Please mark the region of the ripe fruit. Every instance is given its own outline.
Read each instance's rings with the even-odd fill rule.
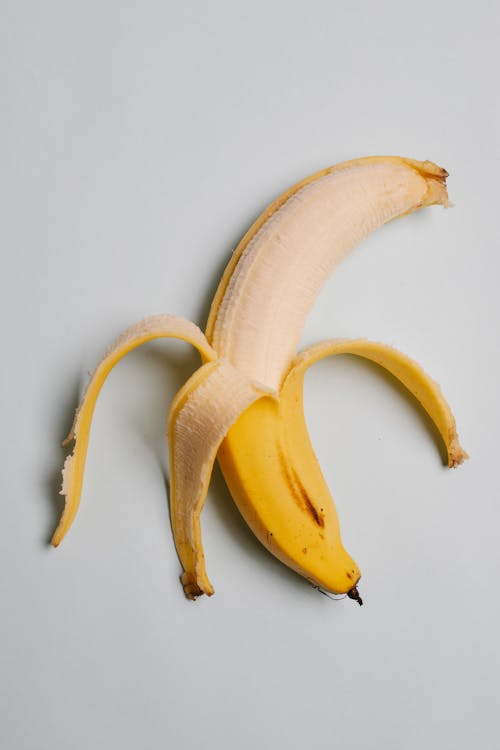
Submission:
[[[171,476],[170,503],[173,534],[183,570],[182,581],[187,598],[214,593],[207,575],[201,538],[200,518],[216,456],[238,509],[261,542],[280,560],[323,590],[347,594],[361,603],[356,587],[361,572],[342,545],[336,511],[308,437],[302,402],[303,375],[312,363],[325,356],[348,352],[371,360],[386,368],[417,398],[435,424],[445,444],[450,466],[458,466],[467,456],[459,444],[453,416],[438,387],[415,362],[389,346],[363,340],[332,340],[313,346],[297,356],[296,349],[304,321],[320,289],[337,264],[359,241],[379,226],[422,207],[438,204],[447,206],[446,171],[432,163],[394,157],[369,157],[334,166],[301,181],[270,205],[242,239],[228,265],[214,297],[205,335],[192,322],[171,315],[155,316],[132,326],[110,347],[89,382],[68,440],[76,443],[64,466],[62,494],[66,497],[65,510],[51,542],[57,547],[71,525],[79,504],[91,420],[99,390],[113,366],[128,352],[151,338],[174,337],[191,342],[200,352],[203,363],[176,395],[168,415]]]

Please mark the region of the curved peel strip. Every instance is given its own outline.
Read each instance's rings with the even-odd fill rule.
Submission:
[[[221,359],[204,365],[196,371],[180,390],[172,403],[169,415],[170,475],[170,502],[173,533],[178,553],[184,572],[181,578],[187,598],[193,599],[202,594],[213,595],[213,589],[206,572],[200,525],[200,516],[206,497],[214,463],[219,447],[230,428],[242,413],[254,402],[264,396],[274,396],[268,389],[260,387],[235,370],[226,360]]]
[[[462,463],[468,456],[459,443],[455,420],[450,408],[443,396],[439,385],[429,377],[421,367],[413,360],[393,347],[364,339],[337,339],[316,344],[303,351],[295,358],[286,377],[279,398],[290,399],[302,386],[305,372],[310,365],[327,356],[342,354],[357,355],[376,363],[392,374],[417,399],[434,423],[442,438],[446,447],[449,467],[455,467]]]
[[[175,338],[183,340],[195,346],[203,357],[208,360],[214,359],[216,355],[200,329],[192,322],[184,318],[171,315],[158,315],[147,318],[132,326],[122,333],[107,350],[92,376],[85,391],[80,405],[76,412],[74,422],[69,434],[63,445],[75,440],[74,450],[66,459],[63,470],[63,480],[60,494],[65,495],[65,505],[62,516],[51,540],[53,546],[58,547],[71,525],[78,510],[80,498],[91,423],[96,402],[102,386],[111,370],[127,353],[148,341],[160,338]]]

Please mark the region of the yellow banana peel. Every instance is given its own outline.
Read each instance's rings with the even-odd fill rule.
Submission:
[[[343,547],[337,513],[309,439],[303,408],[303,377],[308,367],[323,357],[345,353],[363,357],[386,369],[414,396],[433,421],[446,447],[449,467],[455,467],[468,457],[459,444],[454,417],[438,386],[415,361],[391,347],[364,339],[325,341],[297,354],[297,346],[305,318],[321,288],[336,266],[363,238],[381,225],[428,205],[449,205],[446,184],[447,171],[432,163],[397,157],[370,157],[342,163],[321,171],[294,185],[269,206],[245,235],[232,256],[215,294],[205,334],[191,321],[167,314],[149,318],[126,330],[106,352],[88,384],[67,442],[75,442],[63,470],[64,511],[51,543],[58,546],[75,518],[80,498],[92,416],[101,386],[116,363],[131,350],[150,340],[165,337],[179,338],[196,346],[203,362],[177,394],[170,408],[168,429],[171,477],[170,504],[173,535],[183,570],[181,578],[186,596],[191,599],[214,591],[206,572],[200,521],[215,459],[220,463],[228,488],[244,519],[264,546],[281,561],[327,593],[344,594],[362,604],[357,587],[360,569]]]

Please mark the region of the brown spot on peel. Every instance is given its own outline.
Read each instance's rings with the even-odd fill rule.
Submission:
[[[283,452],[279,451],[278,456],[281,468],[292,491],[294,498],[298,501],[298,505],[307,512],[318,526],[324,527],[325,523],[323,515],[318,511],[311,500],[296,471],[288,465],[286,458]]]
[[[318,512],[306,494],[304,494],[304,498],[306,506],[306,508],[318,526],[324,527],[324,519]]]

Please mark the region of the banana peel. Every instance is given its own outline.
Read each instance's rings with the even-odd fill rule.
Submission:
[[[303,323],[321,288],[339,262],[368,234],[388,222],[430,205],[449,206],[445,170],[431,162],[395,157],[367,157],[327,168],[295,184],[268,207],[247,232],[233,254],[214,297],[205,334],[193,322],[174,315],[155,315],[127,329],[109,348],[90,379],[66,443],[75,443],[64,465],[61,494],[65,495],[65,507],[51,543],[58,546],[71,526],[79,506],[92,417],[100,389],[116,363],[133,349],[153,339],[174,337],[189,342],[199,351],[203,363],[174,397],[168,420],[171,477],[170,508],[173,534],[182,569],[181,582],[189,600],[215,592],[206,572],[200,521],[215,459],[219,462],[231,495],[245,520],[262,544],[278,559],[326,593],[345,594],[362,604],[357,586],[362,573],[342,544],[338,514],[310,442],[303,410],[303,378],[308,367],[323,357],[349,353],[369,360],[390,372],[417,400],[435,424],[446,449],[449,467],[456,467],[468,457],[459,442],[453,415],[438,386],[415,361],[392,347],[363,339],[336,339],[318,344],[296,354]]]

